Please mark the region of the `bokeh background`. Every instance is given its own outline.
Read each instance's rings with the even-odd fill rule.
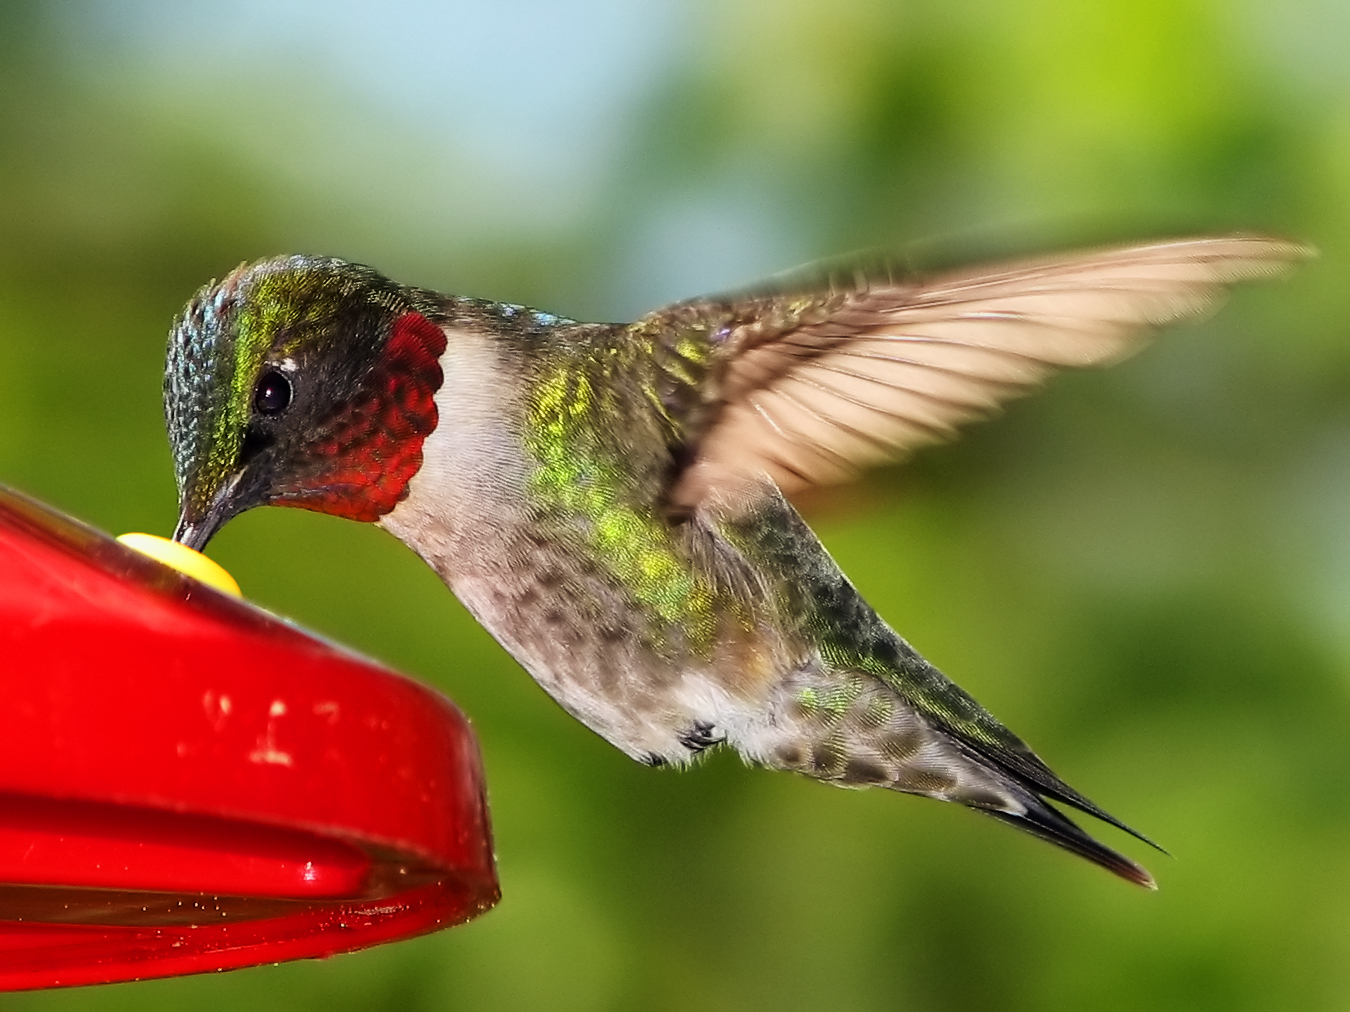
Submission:
[[[1329,1009],[1350,1006],[1350,59],[1350,7],[1341,0],[484,0],[235,0],[5,0],[0,6],[0,479],[111,531],[170,531],[175,500],[158,399],[166,325],[196,287],[246,259],[299,250],[370,262],[406,282],[527,304],[583,319],[622,319],[676,297],[737,286],[818,257],[884,245],[915,269],[1064,246],[1216,230],[1266,230],[1315,242],[1323,256],[1287,283],[1243,290],[1211,321],[1170,331],[1143,355],[1109,372],[1066,376],[964,439],[814,505],[812,518],[845,569],[903,634],[1026,738],[1068,780],[1173,851],[1166,859],[1103,827],[1103,836],[1152,866],[1162,889],[1150,895],[1037,842],[954,807],[750,770],[725,754],[686,774],[637,767],[563,714],[474,623],[410,553],[376,529],[297,511],[258,510],[231,524],[211,548],[258,602],[440,686],[475,720],[485,755],[505,899],[496,911],[458,930],[345,957],[194,978],[0,998],[3,1009],[766,1009]]]

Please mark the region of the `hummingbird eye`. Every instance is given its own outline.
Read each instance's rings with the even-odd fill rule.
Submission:
[[[265,415],[275,415],[285,410],[290,404],[292,397],[292,390],[290,382],[282,373],[270,369],[261,376],[255,389],[254,406],[258,413]]]

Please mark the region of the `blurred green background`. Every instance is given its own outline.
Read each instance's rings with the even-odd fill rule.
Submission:
[[[738,285],[817,257],[887,245],[916,267],[1065,246],[1215,230],[1266,230],[1315,242],[1323,256],[1287,283],[1244,290],[1207,323],[1176,329],[1112,372],[1070,375],[965,438],[818,504],[812,519],[846,570],[902,633],[1029,741],[1070,782],[1172,850],[1166,859],[1103,827],[1102,836],[1150,864],[1162,889],[1149,895],[1049,847],[954,807],[749,770],[727,755],[685,774],[639,768],[562,713],[473,622],[411,554],[376,529],[292,510],[258,510],[231,524],[211,549],[258,602],[440,686],[475,720],[486,758],[504,898],[497,910],[461,929],[345,957],[194,978],[0,998],[3,1009],[505,1009],[1325,1009],[1350,1007],[1350,94],[1350,7],[1341,0],[650,0],[420,2],[9,0],[0,5],[0,479],[111,531],[170,531],[175,499],[158,398],[166,325],[198,285],[243,261],[298,250],[370,262],[405,282],[532,305],[584,319],[624,319],[669,299]]]

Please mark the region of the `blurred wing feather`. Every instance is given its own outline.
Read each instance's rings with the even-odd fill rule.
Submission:
[[[1292,243],[1253,236],[1179,241],[953,275],[918,284],[859,280],[844,291],[834,287],[813,297],[787,294],[677,307],[685,320],[701,306],[729,321],[705,374],[686,431],[688,465],[675,479],[669,498],[677,508],[693,508],[710,495],[770,476],[788,495],[807,486],[846,482],[867,466],[901,459],[919,446],[953,437],[957,426],[993,413],[1003,401],[1030,393],[1057,369],[1108,365],[1134,352],[1155,325],[1205,312],[1217,303],[1226,283],[1279,273],[1308,250]]]

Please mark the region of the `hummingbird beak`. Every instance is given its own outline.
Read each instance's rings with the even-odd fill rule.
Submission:
[[[242,511],[239,504],[232,496],[243,475],[241,470],[228,479],[216,493],[204,511],[195,512],[186,497],[180,513],[180,517],[172,539],[196,551],[202,551],[213,535],[230,519]]]
[[[179,520],[172,539],[196,551],[202,551],[205,546],[220,524],[210,524],[205,520],[194,523],[184,514]]]

